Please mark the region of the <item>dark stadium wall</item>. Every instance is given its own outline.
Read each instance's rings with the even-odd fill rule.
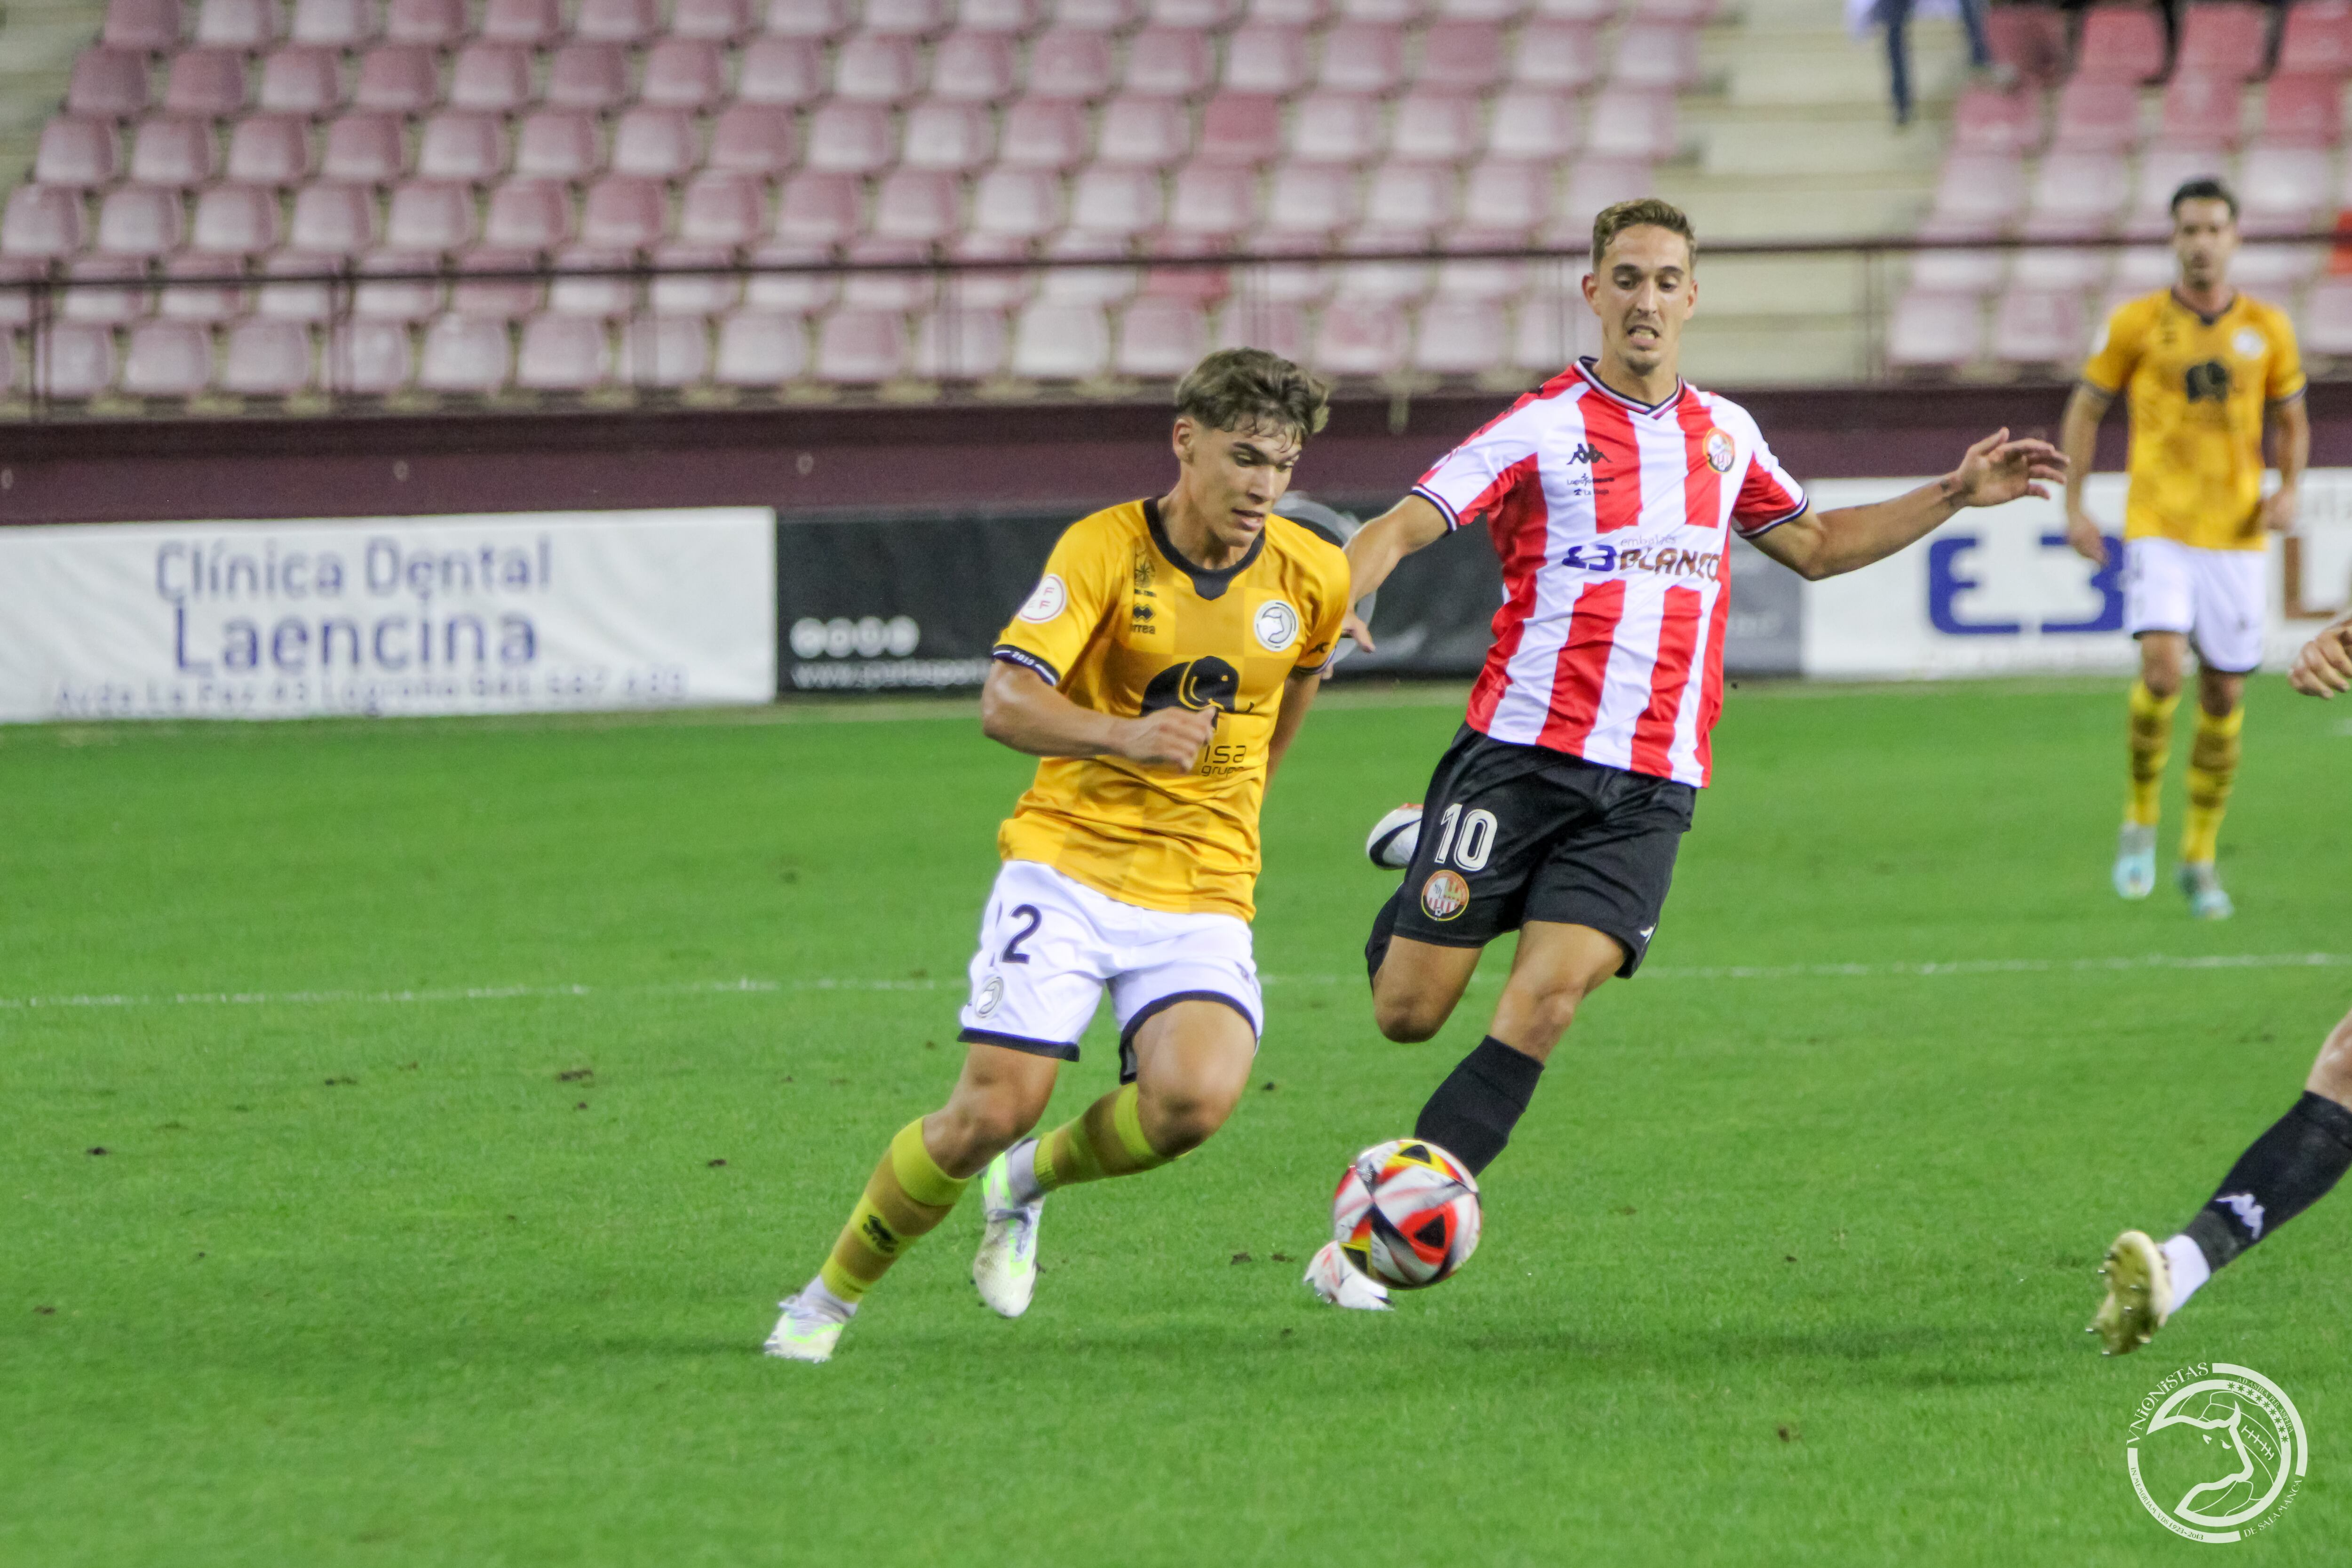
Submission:
[[[374,516],[727,504],[770,505],[789,515],[929,515],[1083,510],[1165,487],[1169,475],[1165,412],[1139,405],[963,404],[945,405],[354,416],[351,418],[36,422],[0,426],[0,524]],[[2066,394],[2062,386],[1786,389],[1742,394],[1787,467],[1801,478],[1875,477],[1942,471],[1971,439],[2005,424],[2018,434],[2053,434]],[[1402,493],[1436,457],[1508,405],[1503,395],[1483,394],[1340,400],[1298,474],[1301,489],[1360,508]],[[2314,385],[2315,462],[2352,464],[2352,384]],[[2121,462],[2121,421],[2105,428],[2102,466]]]

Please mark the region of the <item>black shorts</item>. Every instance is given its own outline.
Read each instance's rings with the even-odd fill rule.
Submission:
[[[1445,946],[1477,947],[1531,921],[1580,924],[1615,937],[1628,955],[1617,973],[1630,977],[1639,966],[1661,916],[1681,837],[1691,826],[1696,792],[1689,784],[1599,764],[1546,748],[1497,742],[1465,725],[1437,766],[1426,794],[1417,850],[1407,872],[1394,931],[1399,937]]]

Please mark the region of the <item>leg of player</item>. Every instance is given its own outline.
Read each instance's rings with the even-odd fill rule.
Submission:
[[[987,1044],[969,1046],[963,1070],[946,1107],[904,1126],[892,1139],[820,1272],[802,1291],[782,1303],[782,1316],[763,1349],[772,1356],[820,1363],[829,1359],[847,1321],[908,1245],[936,1227],[952,1210],[971,1176],[1033,1128],[1050,1099],[1059,1064],[1056,1059]]]
[[[2240,762],[2244,676],[2200,667],[2197,726],[2187,774],[2188,808],[2180,852],[2179,880],[2196,919],[2224,920],[2233,913],[2233,903],[2218,880],[2216,860],[2218,835]]]
[[[982,1180],[987,1220],[972,1275],[983,1300],[1006,1318],[1023,1315],[1034,1294],[1036,1231],[1045,1195],[1061,1187],[1149,1171],[1170,1163],[1203,1143],[1227,1119],[1246,1086],[1257,1040],[1250,1019],[1222,1002],[1196,999],[1176,1002],[1148,1017],[1133,1037],[1137,1079],[1095,1101],[1080,1116],[1039,1138],[1024,1141],[990,1164]]]
[[[1418,1043],[1433,1037],[1443,1026],[1465,993],[1484,949],[1435,944],[1409,938],[1384,939],[1371,978],[1376,1025],[1385,1038],[1401,1043]]]
[[[2113,879],[2116,894],[2129,900],[2144,899],[2153,891],[2156,879],[2155,847],[2163,776],[2169,752],[2173,716],[2179,700],[2187,638],[2179,632],[2147,631],[2138,636],[2142,671],[2129,694],[2128,786],[2124,822],[2119,834]]]
[[[2090,1326],[2111,1355],[2127,1353],[2147,1342],[2215,1271],[2324,1196],[2352,1166],[2352,1015],[2345,1016],[2324,1042],[2299,1101],[2245,1150],[2203,1209],[2161,1247],[2144,1232],[2126,1229],[2115,1240],[2101,1268],[2108,1290]]]

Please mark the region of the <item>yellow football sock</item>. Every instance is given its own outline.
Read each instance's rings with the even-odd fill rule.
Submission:
[[[1047,1192],[1066,1185],[1137,1173],[1169,1163],[1174,1156],[1163,1155],[1151,1148],[1139,1125],[1139,1087],[1130,1083],[1094,1102],[1077,1118],[1041,1138],[1034,1161],[1038,1187]]]
[[[950,1213],[970,1180],[949,1176],[929,1155],[923,1142],[922,1118],[899,1130],[880,1161],[819,1275],[827,1290],[854,1304],[882,1277],[907,1245],[935,1227]]]
[[[2243,709],[2242,705],[2217,718],[2200,708],[2187,778],[2188,810],[2180,853],[2182,862],[2209,863],[2215,859],[2217,839],[2240,760]]]
[[[2125,818],[2127,824],[2153,826],[2159,821],[2161,781],[2168,757],[2173,713],[2179,700],[2179,693],[2159,699],[2143,681],[2135,681],[2129,692],[2129,781]]]

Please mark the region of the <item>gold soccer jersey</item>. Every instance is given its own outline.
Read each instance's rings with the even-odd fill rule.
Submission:
[[[1183,562],[1169,541],[1154,500],[1137,500],[1099,511],[1072,525],[1058,540],[1034,593],[1003,633],[994,656],[1035,671],[1084,708],[1127,718],[1173,706],[1219,710],[1215,733],[1191,773],[1111,758],[1046,758],[998,837],[1003,858],[1040,862],[1123,902],[1168,912],[1223,912],[1249,920],[1260,856],[1258,825],[1271,738],[1288,677],[1321,667],[1334,649],[1348,604],[1349,567],[1340,551],[1306,527],[1275,515],[1238,564],[1213,573]]]
[[[2293,329],[2283,312],[2240,293],[2221,314],[2207,320],[2168,289],[2126,302],[2115,310],[2082,376],[2102,393],[2127,395],[2130,427],[2126,538],[2162,537],[2204,550],[2261,550],[2265,542],[2259,518],[2263,426],[2266,406],[2301,395],[2306,384]]]

